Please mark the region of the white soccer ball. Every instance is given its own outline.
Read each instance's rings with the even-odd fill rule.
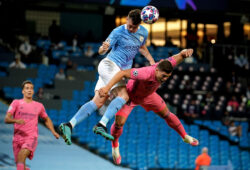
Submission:
[[[153,6],[145,6],[142,10],[141,14],[141,18],[144,23],[148,24],[152,24],[154,23],[158,20],[159,16],[159,12],[157,8]]]

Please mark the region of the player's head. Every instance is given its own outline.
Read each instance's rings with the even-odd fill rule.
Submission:
[[[208,148],[207,147],[203,147],[202,149],[202,153],[208,153]]]
[[[126,23],[128,31],[132,33],[135,33],[138,29],[139,26],[141,22],[141,10],[139,9],[133,9],[135,10],[131,10],[128,15],[127,19],[127,23]]]
[[[167,60],[164,60],[160,62],[156,68],[156,77],[157,81],[161,83],[165,82],[168,78],[169,77],[171,76],[173,69],[173,67],[171,63]]]
[[[34,93],[34,86],[32,82],[28,80],[27,80],[23,82],[22,85],[22,91],[23,97],[28,99],[32,99],[32,97]]]

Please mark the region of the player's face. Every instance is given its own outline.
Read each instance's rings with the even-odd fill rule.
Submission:
[[[25,99],[26,98],[31,99],[34,93],[34,86],[32,84],[26,83],[28,84],[25,84],[23,89],[22,92],[22,93]]]
[[[172,73],[167,73],[158,69],[157,67],[156,70],[156,78],[158,82],[163,83],[170,77]]]
[[[127,19],[127,25],[126,23],[128,31],[132,33],[135,33],[137,31],[140,24],[136,25],[133,25],[132,19],[128,18]]]

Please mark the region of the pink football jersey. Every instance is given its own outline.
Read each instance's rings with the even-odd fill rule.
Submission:
[[[25,121],[25,124],[20,124],[22,125],[15,123],[14,126],[14,135],[13,139],[16,140],[21,140],[24,138],[29,138],[38,137],[38,126],[37,128],[38,122],[38,118],[39,116],[44,119],[47,117],[44,106],[40,103],[35,101],[33,101],[29,103],[26,102],[22,99],[18,100],[13,100],[13,101],[9,107],[7,113],[11,113],[12,114],[14,119],[21,119]]]

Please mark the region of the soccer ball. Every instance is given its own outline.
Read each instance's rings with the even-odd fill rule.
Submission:
[[[152,24],[154,23],[158,20],[159,16],[159,12],[157,8],[153,6],[145,6],[142,10],[141,14],[141,18],[144,23],[148,24]]]

